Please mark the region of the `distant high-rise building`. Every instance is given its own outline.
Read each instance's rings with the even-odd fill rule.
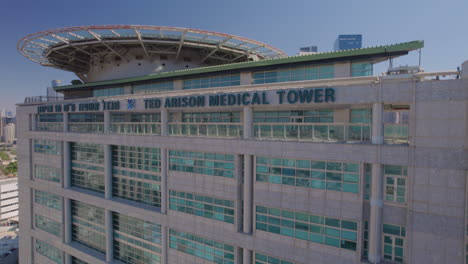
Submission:
[[[305,47],[301,47],[300,46],[298,55],[302,55],[313,54],[318,52],[318,47],[316,46],[309,46]]]
[[[341,50],[355,49],[362,48],[362,35],[360,34],[352,34],[350,35],[339,35],[335,42],[334,46],[334,50],[336,51]]]
[[[318,47],[316,46],[309,46],[307,47],[301,47],[300,50],[302,52],[318,52]]]
[[[11,143],[10,144],[14,142],[16,138],[15,128],[15,124],[13,123],[8,123],[4,128],[4,142],[9,143]]]

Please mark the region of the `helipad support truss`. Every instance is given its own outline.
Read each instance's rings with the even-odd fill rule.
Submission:
[[[260,59],[280,57],[287,55],[281,50],[260,42],[246,38],[228,34],[208,31],[175,27],[153,26],[118,25],[109,25],[107,26],[87,26],[63,28],[39,32],[25,37],[18,42],[17,49],[27,58],[42,65],[60,68],[82,74],[87,72],[93,60],[102,61],[104,57],[110,54],[119,58],[124,61],[128,61],[124,54],[132,47],[140,47],[145,56],[150,56],[154,53],[169,54],[174,54],[177,60],[180,56],[181,52],[184,48],[199,49],[203,55],[202,62],[210,60],[215,64],[238,62],[247,60],[250,55],[255,55]]]

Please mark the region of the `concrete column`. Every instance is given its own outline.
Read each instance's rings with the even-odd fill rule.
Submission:
[[[383,144],[384,140],[384,130],[383,119],[384,105],[381,103],[375,103],[374,105],[373,103],[372,114],[372,143],[375,144]]]
[[[179,79],[178,80],[174,80],[173,82],[174,90],[183,90],[183,80]]]
[[[370,208],[369,231],[369,238],[368,243],[369,247],[368,256],[370,263],[380,263],[381,258],[382,232],[382,225],[383,203],[383,166],[380,164],[372,164],[371,194],[370,199]]]
[[[104,133],[109,133],[110,131],[110,121],[111,115],[110,117],[111,113],[109,111],[105,111],[104,114]]]
[[[65,197],[63,206],[64,218],[63,224],[64,232],[64,243],[69,244],[72,240],[72,219],[71,204],[71,200],[66,198]]]
[[[37,114],[33,114],[35,113],[31,114],[31,131],[36,131],[37,129]],[[0,125],[0,129],[3,129],[3,126]],[[1,135],[3,131],[1,133],[0,131],[0,135]],[[1,120],[0,122],[2,122]]]
[[[124,88],[124,94],[132,94],[132,86],[130,85],[125,85]]]
[[[334,66],[334,78],[342,78],[351,77],[351,64],[350,62],[347,62],[343,63],[335,63]]]
[[[252,262],[252,257],[253,253],[252,251],[245,248],[243,250],[243,260],[242,264],[251,264]]]
[[[253,212],[253,155],[244,155],[244,177],[243,200],[243,232],[247,234],[251,234],[253,229],[252,230],[253,224],[252,225],[253,218],[252,216]]]
[[[168,136],[168,110],[166,109],[161,109],[161,136]]]
[[[240,84],[243,85],[251,85],[252,83],[252,73],[250,72],[241,72],[240,75]]]
[[[468,60],[466,61],[464,61],[461,66],[461,78],[464,79],[468,79]]]
[[[71,163],[71,146],[70,148],[71,143],[69,142],[64,141],[63,144],[63,187],[66,188],[70,188],[71,186],[71,167],[70,169]]]
[[[104,174],[105,194],[105,198],[107,199],[111,199],[112,197],[112,146],[110,145],[104,145]]]
[[[237,189],[236,208],[235,212],[236,216],[235,222],[236,224],[236,231],[239,232],[243,232],[243,218],[242,214],[243,206],[243,189],[242,191],[243,186],[242,177],[243,179],[242,171],[243,173],[242,167],[243,155],[235,155],[235,167],[236,169],[235,174]]]
[[[105,210],[105,220],[106,226],[105,224],[106,232],[106,262],[111,263],[112,263],[113,257],[113,230],[112,215],[112,211],[108,210]]]
[[[69,117],[68,113],[63,113],[63,132],[68,132],[68,124],[69,118],[67,117]]]
[[[168,174],[168,150],[162,148],[161,151],[161,203],[161,213],[166,214],[168,209],[168,186],[167,182]]]
[[[161,226],[161,264],[168,264],[168,255],[169,257],[168,250],[169,236],[168,231],[168,227],[164,226]]]
[[[252,107],[244,107],[243,110],[243,135],[244,139],[249,139],[253,138],[253,112]]]
[[[65,264],[72,264],[72,256],[68,254],[65,254]]]

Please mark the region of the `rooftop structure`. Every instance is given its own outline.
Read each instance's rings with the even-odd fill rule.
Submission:
[[[259,60],[285,56],[286,54],[281,50],[260,42],[246,38],[228,34],[209,31],[175,27],[124,25],[110,25],[106,26],[87,26],[63,28],[39,32],[22,38],[18,43],[18,51],[29,59],[42,65],[58,68],[76,73],[83,81],[108,79],[125,76],[129,77],[147,74],[155,72],[163,72],[172,70],[253,60]]]
[[[360,34],[347,34],[345,35],[339,35],[336,40],[334,46],[335,51],[342,50],[354,49],[358,49],[362,48],[362,35]]]
[[[113,80],[104,80],[108,73],[102,72],[80,84],[59,86],[55,89],[64,95],[64,100],[52,102],[30,102],[18,105],[18,150],[21,203],[20,210],[20,263],[106,264],[111,263],[189,264],[196,263],[250,264],[282,263],[286,264],[389,263],[463,263],[467,255],[467,199],[468,115],[467,111],[468,61],[462,65],[461,71],[425,72],[412,68],[392,70],[386,76],[374,76],[374,63],[405,55],[424,46],[422,40],[398,44],[307,55],[238,62],[161,72],[129,77],[120,73]]]

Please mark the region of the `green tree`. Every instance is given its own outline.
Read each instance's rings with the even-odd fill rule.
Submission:
[[[12,162],[7,165],[4,169],[4,173],[7,175],[12,174],[16,174],[18,169],[17,161],[13,162]]]
[[[0,159],[3,160],[9,160],[10,159],[9,155],[5,152],[0,152]]]

